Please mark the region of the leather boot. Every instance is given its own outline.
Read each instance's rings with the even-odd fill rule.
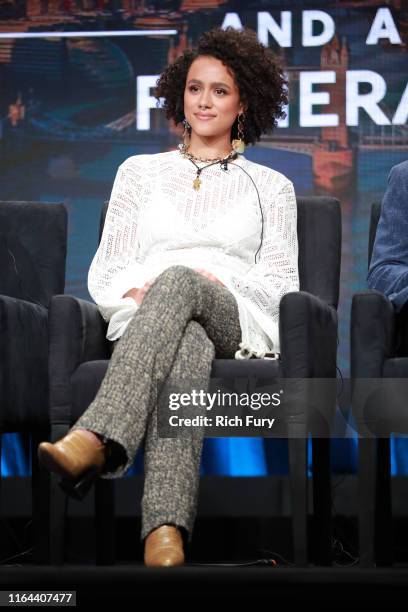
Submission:
[[[177,527],[170,525],[162,525],[150,533],[145,540],[144,559],[145,565],[149,567],[167,567],[184,565],[184,556],[182,535]]]
[[[105,464],[106,456],[106,446],[101,442],[95,445],[82,430],[76,429],[69,433],[60,440],[53,444],[48,442],[43,442],[39,445],[38,452],[39,461],[42,466],[51,471],[56,473],[69,480],[75,480],[82,474],[90,470],[96,473],[100,472]]]

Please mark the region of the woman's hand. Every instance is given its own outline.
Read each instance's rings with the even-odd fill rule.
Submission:
[[[133,288],[126,292],[122,297],[130,297],[135,300],[138,305],[141,305],[142,302],[146,293],[155,280],[155,277],[145,283],[142,288]],[[224,287],[225,286],[219,279],[209,272],[204,269],[199,268],[195,268],[195,272],[196,271],[206,277],[210,280]]]
[[[199,268],[194,268],[194,270],[206,277],[210,280],[220,285],[221,286],[225,287],[225,286],[219,279],[209,272],[203,269]]]
[[[143,300],[146,293],[155,280],[155,278],[153,278],[145,283],[142,288],[133,288],[126,292],[122,297],[130,297],[135,300],[138,305],[140,306]]]

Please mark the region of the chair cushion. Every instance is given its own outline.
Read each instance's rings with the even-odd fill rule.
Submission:
[[[212,364],[211,377],[216,378],[243,377],[247,377],[254,376],[258,378],[274,378],[280,375],[280,364],[279,360],[260,359],[238,360],[232,359],[215,359]]]
[[[71,379],[72,389],[72,402],[71,425],[75,423],[94,399],[104,377],[106,373],[109,362],[108,360],[96,360],[86,362],[80,365],[73,374]],[[280,370],[278,361],[254,359],[249,360],[215,359],[213,362],[211,376],[213,378],[227,379],[234,378],[245,378],[245,386],[248,378],[271,379],[278,377]]]
[[[408,357],[399,357],[385,360],[383,370],[383,376],[386,378],[408,378]]]

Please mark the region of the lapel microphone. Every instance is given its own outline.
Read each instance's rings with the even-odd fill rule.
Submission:
[[[238,154],[235,152],[222,161],[220,163],[220,167],[225,171],[229,170],[228,169],[228,161],[236,159]]]

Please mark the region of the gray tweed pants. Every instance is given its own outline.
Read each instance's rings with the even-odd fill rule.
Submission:
[[[236,300],[228,290],[187,266],[177,265],[170,267],[160,274],[146,293],[142,303],[120,339],[116,343],[107,370],[97,394],[91,404],[72,429],[85,428],[106,437],[119,445],[122,452],[122,464],[106,464],[102,478],[115,478],[123,475],[133,462],[139,447],[144,440],[144,467],[145,477],[142,504],[142,540],[154,529],[163,524],[174,524],[184,528],[190,541],[196,513],[203,431],[196,427],[189,437],[159,438],[157,431],[157,397],[165,382],[171,380],[187,383],[199,380],[207,384],[207,388],[201,384],[200,388],[208,389],[213,357],[233,358],[241,340],[241,331]]]

